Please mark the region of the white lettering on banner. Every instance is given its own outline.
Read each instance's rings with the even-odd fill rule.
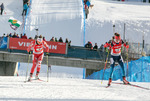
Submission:
[[[29,47],[30,43],[27,43],[27,47]]]
[[[23,47],[27,46],[27,47],[31,44],[28,42],[18,42],[19,46],[25,46]]]
[[[18,42],[19,46],[22,46],[23,42],[19,43],[21,42]]]
[[[28,47],[29,47],[30,43],[31,42],[19,42],[21,41],[18,42],[19,46]],[[48,45],[49,49],[52,49],[57,50],[57,45]]]
[[[12,47],[14,46],[10,47],[10,48],[17,49],[17,47]]]
[[[57,50],[57,45],[48,45],[49,49],[53,49]]]
[[[66,43],[57,43],[60,45],[64,45]]]

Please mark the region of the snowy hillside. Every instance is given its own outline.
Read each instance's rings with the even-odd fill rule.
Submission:
[[[106,86],[107,82],[105,80],[102,85],[99,80],[91,80],[73,79],[51,78],[50,77],[49,82],[38,81],[34,81],[25,83],[24,82],[25,77],[0,77],[0,101],[48,101],[104,101],[102,100],[111,101],[143,101],[147,100],[148,101],[150,100],[150,95],[149,97],[150,90],[146,90],[139,88],[134,87],[125,85],[113,84],[110,88],[106,88]],[[137,84],[144,87],[150,87],[148,83],[135,83]],[[42,80],[46,80],[46,78],[42,78]]]
[[[32,0],[31,10],[29,15],[27,19],[27,23],[25,34],[26,32],[28,36],[30,36],[34,37],[36,34],[35,28],[38,28],[39,30],[39,34],[41,34],[46,37],[46,40],[50,40],[52,37],[56,37],[58,40],[61,36],[62,37],[64,42],[66,38],[67,38],[72,41],[72,44],[75,45],[83,45],[83,33],[81,28],[83,27],[82,20],[83,20],[82,15],[83,17],[83,11],[82,0]]]
[[[91,3],[95,5],[94,6],[91,10],[91,7],[90,10],[89,16],[86,22],[86,41],[91,40],[93,44],[94,43],[97,42],[99,46],[107,41],[112,38],[113,32],[113,24],[116,24],[115,31],[121,34],[123,39],[124,27],[124,23],[126,23],[126,25],[125,38],[131,42],[138,42],[142,43],[142,38],[143,32],[145,35],[145,42],[148,43],[149,43],[150,31],[149,29],[150,25],[150,15],[149,8],[150,10],[150,5],[149,3],[135,2],[121,2],[109,0],[92,0]]]

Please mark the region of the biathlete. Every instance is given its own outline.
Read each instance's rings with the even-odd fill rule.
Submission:
[[[41,35],[38,37],[37,38],[37,39],[32,42],[31,43],[29,47],[28,46],[27,50],[29,53],[30,55],[31,53],[30,49],[31,50],[33,50],[33,54],[32,59],[33,59],[33,63],[30,73],[30,77],[29,75],[28,81],[31,81],[32,76],[36,67],[37,67],[35,79],[39,79],[39,75],[42,61],[43,60],[44,52],[44,48],[46,48],[46,52],[48,53],[46,53],[48,56],[49,49],[47,44],[44,40],[43,42],[43,39]]]
[[[130,83],[126,80],[125,76],[125,72],[124,68],[123,59],[121,55],[121,48],[123,44],[125,48],[128,49],[129,47],[128,43],[126,41],[126,43],[121,39],[120,34],[116,33],[115,32],[114,39],[111,41],[110,41],[103,46],[106,47],[110,47],[111,51],[110,66],[111,70],[110,71],[110,75],[109,79],[108,86],[110,86],[112,81],[113,72],[115,64],[115,62],[118,62],[121,67],[122,71],[122,75],[123,81],[124,84],[128,84]]]

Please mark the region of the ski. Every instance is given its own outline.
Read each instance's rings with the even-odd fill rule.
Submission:
[[[29,82],[35,81],[36,80],[36,81],[47,82],[41,79],[32,79],[30,81],[26,80],[28,81],[24,81],[24,83]]]
[[[31,80],[36,80],[45,82],[47,82],[41,79],[33,79]]]
[[[28,82],[32,82],[30,81],[26,80],[28,81],[24,81],[24,83]]]
[[[143,87],[138,85],[131,84],[127,84],[121,83],[113,82],[111,83],[115,84],[128,85],[133,87],[142,88],[140,89],[150,90],[150,88]]]
[[[107,86],[105,87],[108,88],[111,86],[109,85]]]

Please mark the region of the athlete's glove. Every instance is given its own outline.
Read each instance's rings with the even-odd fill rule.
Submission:
[[[31,51],[29,51],[28,54],[31,54]]]
[[[46,55],[47,56],[50,54],[47,52]]]

